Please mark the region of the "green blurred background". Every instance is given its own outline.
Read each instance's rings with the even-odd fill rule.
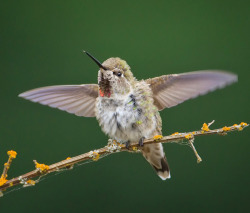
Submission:
[[[17,151],[18,155],[9,172],[9,178],[20,175],[34,168],[33,159],[48,164],[104,146],[108,138],[101,131],[95,119],[79,117],[18,98],[18,94],[27,90],[48,85],[93,83],[97,81],[97,66],[87,56],[82,54],[82,49],[88,50],[101,61],[113,56],[118,56],[126,60],[137,78],[144,79],[165,74],[178,73],[206,69],[218,69],[229,70],[239,75],[239,82],[229,87],[184,103],[176,107],[162,111],[163,127],[163,134],[199,129],[204,122],[216,121],[212,128],[243,122],[250,122],[249,110],[250,98],[249,91],[250,61],[250,24],[249,1],[205,1],[199,0],[183,1],[96,1],[92,0],[70,1],[1,1],[0,16],[0,93],[1,97],[0,110],[0,165],[7,160],[6,151],[12,149]],[[250,128],[242,132],[231,133],[227,136],[209,136],[197,138],[195,144],[204,162],[197,164],[195,156],[189,147],[176,144],[164,144],[171,170],[172,179],[163,181],[155,175],[153,170],[139,154],[122,153],[109,156],[95,163],[89,163],[59,175],[47,178],[36,186],[12,192],[0,199],[0,212],[154,212],[239,212],[248,209],[250,191],[249,180]]]

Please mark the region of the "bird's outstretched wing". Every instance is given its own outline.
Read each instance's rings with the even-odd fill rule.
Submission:
[[[167,75],[145,80],[150,86],[152,90],[154,99],[154,103],[158,108],[159,110],[163,110],[165,108],[169,108],[179,104],[189,99],[194,98],[200,95],[203,95],[207,93],[216,89],[225,87],[225,86],[237,81],[237,75],[228,72],[222,71],[204,70],[206,71],[200,71],[178,74]]]
[[[95,117],[95,102],[98,95],[98,84],[84,84],[82,85],[69,85],[51,86],[34,89],[23,93],[18,96],[27,99],[31,101],[40,103],[44,105],[48,105],[48,106],[72,113],[78,116],[91,117]]]

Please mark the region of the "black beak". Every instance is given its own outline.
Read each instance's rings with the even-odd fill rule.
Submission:
[[[89,53],[88,52],[83,50],[83,52],[87,54],[99,67],[105,70],[107,70],[107,68],[106,68],[94,57]]]

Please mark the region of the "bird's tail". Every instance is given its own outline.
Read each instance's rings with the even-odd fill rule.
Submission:
[[[146,160],[150,163],[157,173],[159,177],[163,180],[169,179],[170,177],[170,171],[168,163],[164,152],[163,147],[161,143],[156,143],[158,144],[152,144],[144,145],[143,150],[142,148],[142,153]]]

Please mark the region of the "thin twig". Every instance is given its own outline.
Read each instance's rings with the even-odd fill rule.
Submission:
[[[7,174],[9,169],[12,162],[13,157],[12,159],[10,156],[8,160],[4,165],[4,169],[2,174],[1,177],[2,178],[6,179],[7,178]]]
[[[13,159],[16,158],[17,153],[15,151],[11,150],[6,153],[9,155],[8,161],[4,164],[4,167],[2,175],[0,177],[0,186],[5,184],[7,181],[7,176],[8,176],[7,174],[10,167]],[[2,194],[0,189],[0,195]]]
[[[101,157],[108,154],[115,153],[123,151],[136,152],[140,152],[141,148],[138,143],[131,143],[128,149],[122,144],[116,142],[110,139],[108,145],[102,148],[79,155],[50,165],[48,166],[44,164],[40,164],[35,161],[36,169],[20,176],[14,178],[1,185],[0,186],[0,192],[16,185],[22,184],[25,186],[35,185],[36,181],[31,180],[34,178],[38,178],[44,175],[55,172],[59,171],[64,168],[72,168],[76,164],[85,161],[90,160],[97,161]],[[208,128],[212,123],[209,125],[203,124],[202,130],[183,133],[175,133],[171,135],[167,136],[156,136],[151,139],[147,139],[144,141],[144,145],[148,144],[159,143],[164,143],[179,142],[184,140],[188,140],[197,158],[197,162],[201,162],[201,159],[193,144],[195,136],[213,135],[216,134],[221,135],[225,135],[229,132],[238,130],[239,132],[249,125],[243,122],[240,124],[236,124],[232,126],[211,130]]]
[[[189,143],[192,149],[193,150],[195,155],[197,159],[197,163],[200,163],[202,160],[197,151],[193,143],[194,143],[194,138],[190,138],[192,139],[189,139]]]

